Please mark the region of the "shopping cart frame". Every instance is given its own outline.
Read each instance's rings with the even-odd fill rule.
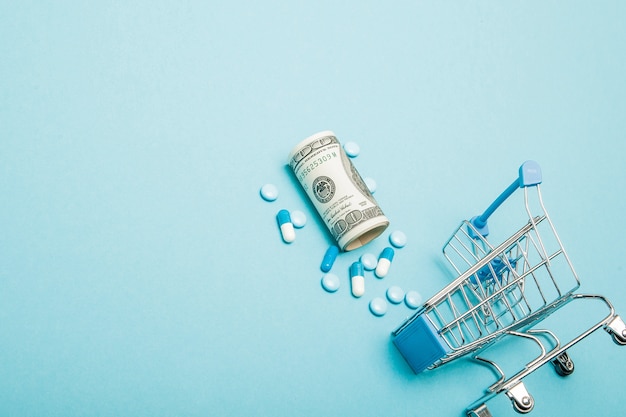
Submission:
[[[481,215],[463,221],[443,247],[444,254],[459,276],[429,299],[408,319],[391,334],[393,342],[415,373],[435,368],[469,354],[478,362],[490,367],[499,378],[487,389],[482,397],[466,409],[467,416],[491,417],[486,402],[502,392],[508,396],[517,412],[526,413],[533,409],[534,400],[521,380],[549,361],[559,375],[566,376],[573,372],[574,365],[566,350],[601,328],[608,332],[619,346],[626,344],[626,326],[608,299],[600,295],[576,294],[580,281],[564,248],[543,203],[540,188],[542,180],[541,168],[535,161],[527,161],[521,165],[518,176]],[[533,326],[569,303],[589,300],[603,302],[609,313],[579,335],[564,343],[550,330],[534,329]],[[510,336],[530,340],[538,345],[540,352],[537,357],[525,364],[519,372],[508,378],[496,363],[481,356],[487,348],[505,336]],[[522,189],[528,222],[515,233],[495,247],[486,239],[489,234],[488,219],[517,189]],[[535,189],[537,198],[534,208],[529,202],[529,189]]]

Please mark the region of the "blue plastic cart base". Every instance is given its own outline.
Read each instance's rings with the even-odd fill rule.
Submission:
[[[405,326],[393,333],[393,342],[411,368],[416,374],[423,371],[445,356],[449,351],[447,344],[435,329],[429,319],[422,315],[419,315]]]

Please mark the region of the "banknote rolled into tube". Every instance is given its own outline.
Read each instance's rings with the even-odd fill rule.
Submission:
[[[289,155],[288,164],[339,246],[344,251],[350,251],[365,245],[380,235],[389,226],[389,221],[367,187],[363,180],[332,131],[322,131],[307,138],[294,147]]]

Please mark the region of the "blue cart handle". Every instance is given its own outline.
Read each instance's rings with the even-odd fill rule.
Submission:
[[[487,222],[488,218],[497,210],[500,205],[518,189],[530,186],[534,186],[542,182],[542,177],[540,165],[534,161],[529,160],[523,163],[519,169],[519,177],[514,180],[496,199],[480,216],[473,217],[470,222],[474,227],[483,237],[487,236],[489,232]],[[474,238],[478,237],[473,230],[469,228],[470,237]]]

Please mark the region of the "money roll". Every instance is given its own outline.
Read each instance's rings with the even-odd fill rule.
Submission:
[[[344,251],[349,251],[361,247],[379,236],[388,227],[389,222],[332,131],[323,131],[309,137],[294,147],[289,155],[288,164],[339,246]]]

